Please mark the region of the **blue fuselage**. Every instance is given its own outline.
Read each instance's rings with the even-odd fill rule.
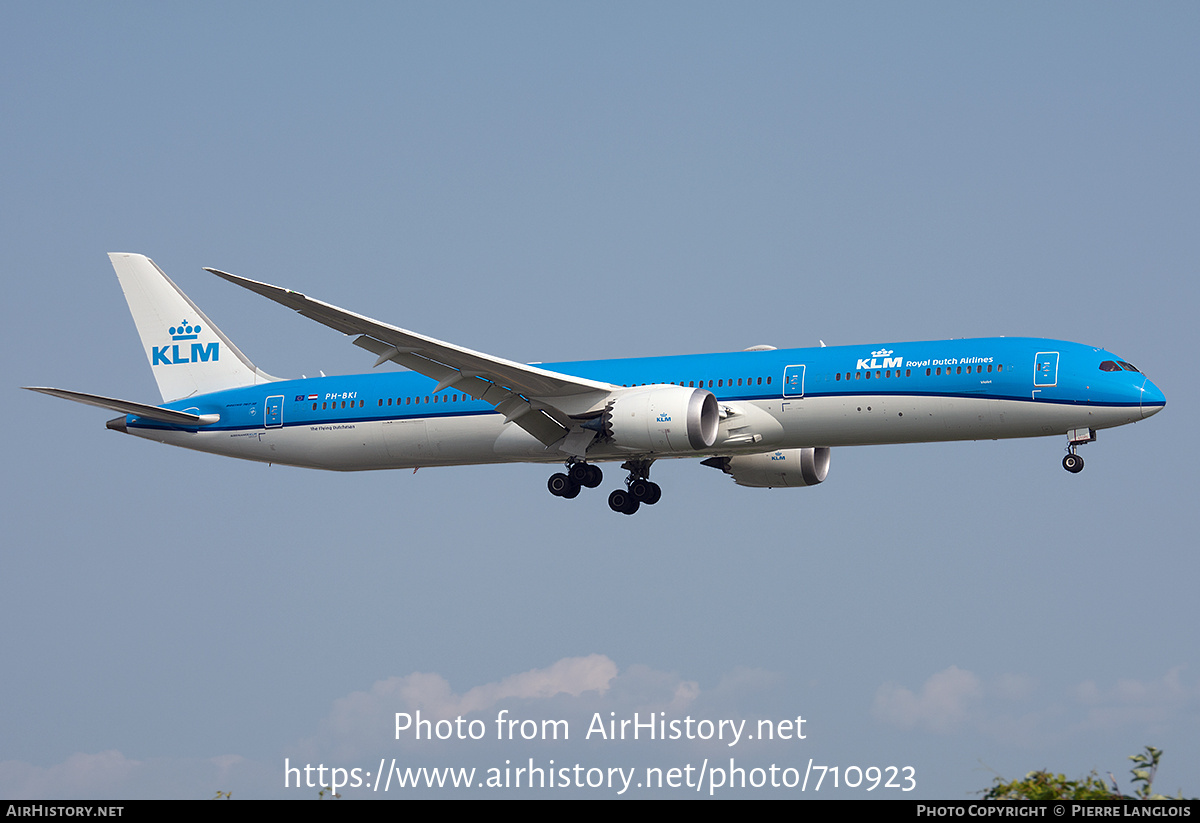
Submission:
[[[737,434],[723,423],[721,437],[705,451],[653,455],[663,457],[740,454],[770,449],[1037,436],[1123,425],[1158,412],[1165,404],[1164,394],[1140,372],[1109,351],[1071,342],[1029,338],[972,339],[758,351],[544,364],[541,368],[624,387],[669,385],[708,389],[730,416],[743,418]],[[435,381],[410,371],[277,381],[174,401],[163,407],[219,417],[218,422],[201,428],[178,427],[129,415],[124,422],[128,432],[184,446],[262,461],[342,470],[534,460],[557,461],[562,457],[511,425],[491,405],[450,388],[435,393]],[[588,459],[621,459],[629,453],[600,446]]]

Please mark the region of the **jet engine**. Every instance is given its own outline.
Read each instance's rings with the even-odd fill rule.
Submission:
[[[801,449],[790,449],[758,454],[727,457],[715,457],[702,461],[703,465],[719,468],[734,479],[738,485],[761,488],[812,486],[823,482],[828,474],[831,450],[827,447]]]
[[[717,400],[711,392],[696,388],[664,386],[624,392],[611,400],[599,421],[603,433],[616,447],[631,451],[650,453],[685,453],[709,448],[715,443],[720,420]]]

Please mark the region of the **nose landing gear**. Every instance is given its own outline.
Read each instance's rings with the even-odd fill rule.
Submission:
[[[1067,454],[1063,459],[1062,464],[1064,469],[1072,473],[1080,473],[1084,467],[1084,461],[1076,452],[1077,447],[1082,444],[1095,441],[1096,437],[1095,429],[1075,429],[1067,433],[1068,441]]]

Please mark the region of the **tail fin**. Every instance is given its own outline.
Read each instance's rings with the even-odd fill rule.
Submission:
[[[167,401],[237,387],[274,381],[280,379],[260,371],[147,256],[125,253],[110,253],[109,257],[118,277],[163,399]]]

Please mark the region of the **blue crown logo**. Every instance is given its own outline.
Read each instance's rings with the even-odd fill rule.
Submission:
[[[180,325],[169,328],[169,332],[173,340],[193,340],[197,339],[202,327],[198,324],[194,325],[189,324],[185,319]]]

